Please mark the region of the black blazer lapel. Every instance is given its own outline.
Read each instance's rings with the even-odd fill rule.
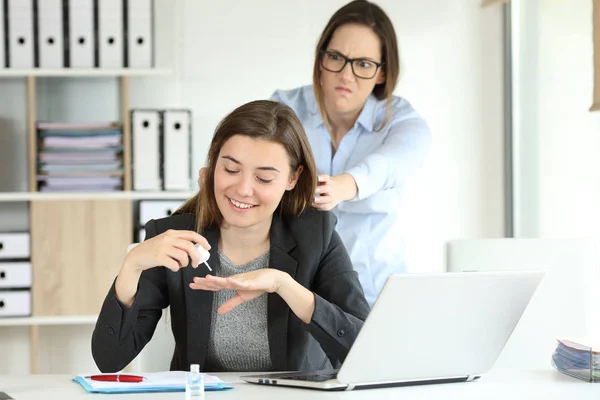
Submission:
[[[287,337],[288,323],[290,310],[287,304],[277,293],[270,293],[268,296],[268,338],[273,370],[280,371],[287,370]],[[295,279],[298,262],[288,253],[296,247],[296,242],[284,224],[280,216],[276,213],[273,218],[270,235],[270,251],[269,268],[277,269],[285,272]]]
[[[213,301],[214,295],[212,291],[194,290],[189,287],[194,277],[204,277],[208,274],[217,275],[220,268],[219,258],[217,254],[218,250],[218,239],[219,235],[217,229],[212,229],[204,232],[203,235],[207,240],[211,247],[208,263],[213,271],[211,273],[203,263],[197,268],[187,267],[182,270],[183,288],[185,295],[187,314],[187,324],[188,364],[198,363],[202,371],[204,366],[207,352],[212,316]]]

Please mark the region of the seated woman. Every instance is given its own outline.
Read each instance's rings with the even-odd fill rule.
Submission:
[[[306,135],[296,115],[288,106],[273,101],[255,101],[239,107],[221,121],[212,140],[204,183],[199,192],[170,217],[149,221],[146,225],[146,239],[127,254],[120,271],[103,304],[92,338],[92,354],[101,372],[118,372],[134,359],[150,340],[165,307],[170,307],[175,348],[170,370],[189,370],[190,364],[199,364],[202,371],[317,370],[331,368],[330,356],[339,362],[345,358],[370,310],[350,259],[335,229],[336,218],[332,213],[311,209],[317,180],[316,168]],[[210,251],[211,272],[201,263],[196,243]]]

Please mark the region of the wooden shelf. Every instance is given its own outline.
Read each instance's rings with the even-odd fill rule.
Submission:
[[[93,200],[116,199],[143,200],[151,200],[186,199],[194,196],[197,192],[193,191],[185,192],[153,192],[131,191],[117,191],[115,192],[24,192],[0,192],[0,202],[11,202],[41,200],[82,200],[86,199]]]
[[[84,316],[65,316],[43,317],[14,317],[0,318],[0,326],[47,326],[70,325],[92,325],[96,323],[97,319],[97,315],[88,315]]]
[[[1,101],[17,102],[7,110],[18,110],[22,101],[25,113],[16,113],[14,122],[25,129],[26,153],[18,154],[19,165],[27,167],[27,181],[18,187],[4,187],[4,191],[0,190],[0,206],[7,207],[12,203],[27,206],[27,220],[29,237],[32,283],[30,289],[32,299],[31,316],[0,318],[0,330],[18,326],[16,335],[29,331],[30,374],[39,374],[42,337],[48,333],[44,326],[67,332],[77,326],[93,328],[97,321],[99,308],[121,264],[127,248],[137,237],[139,223],[135,200],[170,200],[177,203],[197,195],[194,183],[189,190],[176,191],[134,191],[132,169],[130,112],[135,103],[130,95],[130,85],[141,79],[160,82],[169,81],[177,77],[179,70],[171,61],[176,59],[181,50],[175,46],[180,35],[180,21],[184,11],[179,1],[161,0],[153,3],[153,27],[157,41],[153,44],[158,66],[150,68],[5,68],[0,65],[0,83],[20,82],[19,89],[23,86],[24,94],[14,97],[13,90],[0,94]],[[78,120],[81,113],[83,122],[96,115],[99,120],[109,119],[121,122],[123,181],[122,190],[109,192],[90,191],[95,188],[75,188],[68,192],[39,192],[37,177],[38,140],[37,123],[40,119],[59,122]],[[86,95],[82,108],[87,106],[89,112],[79,113],[77,96],[88,82],[92,92],[98,90],[105,106],[96,111]],[[81,260],[86,260],[85,268],[81,268]]]
[[[134,68],[107,69],[93,68],[61,68],[57,69],[35,68],[28,69],[10,68],[0,68],[0,78],[37,77],[100,77],[125,76],[136,77],[159,76],[167,76],[173,74],[173,70],[166,68],[134,69]]]

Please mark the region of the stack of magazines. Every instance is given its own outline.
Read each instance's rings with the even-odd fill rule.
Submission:
[[[39,191],[113,191],[122,189],[123,169],[122,155],[123,149],[121,125],[110,122],[98,123],[37,123],[38,139],[37,179]]]
[[[576,378],[584,380],[588,382],[600,382],[600,347],[595,347],[589,343],[567,339],[558,340],[557,347],[552,356],[552,366],[560,372]]]

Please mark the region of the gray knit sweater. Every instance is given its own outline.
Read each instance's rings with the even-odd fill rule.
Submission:
[[[216,310],[236,293],[232,290],[221,290],[214,293],[212,320],[205,369],[212,371],[269,371],[272,367],[268,340],[267,319],[267,295],[265,294],[239,306],[225,315],[218,315]],[[219,250],[220,268],[218,276],[223,277],[256,270],[269,267],[269,251],[243,266],[237,266],[230,262],[223,253]]]

